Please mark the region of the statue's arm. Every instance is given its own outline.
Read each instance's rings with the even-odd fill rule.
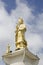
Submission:
[[[26,31],[26,26],[24,24],[20,26],[19,29],[19,30],[23,31],[22,30]]]

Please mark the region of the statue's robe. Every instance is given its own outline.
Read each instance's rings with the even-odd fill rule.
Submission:
[[[26,28],[24,24],[21,24],[18,29],[17,41],[19,43],[24,41],[25,40],[25,36],[24,38],[25,34],[24,36],[26,29]]]

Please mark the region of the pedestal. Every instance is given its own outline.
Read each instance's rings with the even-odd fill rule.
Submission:
[[[14,51],[14,53],[11,53],[3,55],[2,57],[6,65],[38,65],[39,59],[37,56],[38,55],[35,55],[32,53],[26,48],[25,48],[23,49],[22,49]]]

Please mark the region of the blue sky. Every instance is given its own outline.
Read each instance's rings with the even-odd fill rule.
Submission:
[[[43,11],[43,0],[24,0],[26,1],[22,0],[21,1],[21,2],[27,4],[27,6],[29,6],[33,8],[35,8],[33,13],[37,14],[38,13],[42,13]],[[17,7],[16,2],[16,0],[1,0],[4,2],[6,2],[4,3],[8,6],[5,6],[6,10],[10,13],[11,10],[16,8]]]
[[[14,42],[15,37],[14,34],[15,36],[14,30],[15,32],[15,27],[19,17],[22,17],[24,21],[24,22],[26,25],[27,30],[26,34],[26,38],[28,46],[28,49],[35,54],[37,54],[40,58],[40,60],[39,65],[43,65],[43,0],[0,0],[0,65],[4,65],[4,61],[3,63],[2,58],[1,56],[5,53],[6,49],[8,43],[10,43],[12,51],[15,49],[15,45]]]

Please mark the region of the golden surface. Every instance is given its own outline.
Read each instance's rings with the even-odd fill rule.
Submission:
[[[6,54],[10,53],[10,45],[8,44],[6,52]]]
[[[16,48],[23,48],[27,47],[27,43],[25,39],[26,26],[25,25],[23,22],[23,19],[21,18],[18,19],[18,24],[16,25],[15,38]]]

